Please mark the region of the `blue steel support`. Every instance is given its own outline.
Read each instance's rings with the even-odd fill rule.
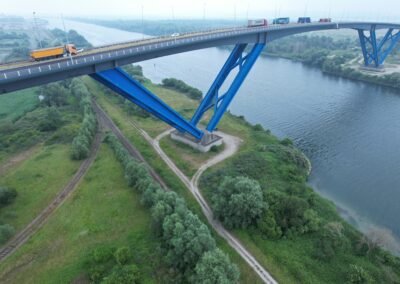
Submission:
[[[395,33],[393,28],[388,29],[384,37],[378,42],[376,36],[376,25],[372,25],[369,31],[369,36],[365,35],[365,31],[361,29],[358,30],[359,37],[362,51],[364,59],[365,66],[369,67],[373,63],[374,67],[378,68],[383,64],[387,57],[391,52],[399,41],[400,39],[400,31]]]
[[[247,55],[243,56],[243,54],[247,44],[237,44],[221,70],[195,113],[191,121],[195,125],[198,123],[205,112],[214,106],[214,113],[207,126],[207,131],[212,132],[216,127],[243,82],[265,46],[265,43],[257,43]],[[227,92],[221,96],[219,96],[219,90],[232,70],[234,70],[237,66],[240,68]]]
[[[92,74],[90,76],[116,92],[125,98],[177,129],[182,132],[187,132],[196,138],[201,139],[204,133],[193,124],[187,120],[152,93],[135,80],[128,74],[119,68],[115,68]]]
[[[218,92],[220,88],[234,67],[238,60],[242,55],[247,45],[248,44],[238,44],[231,53],[227,60],[214,81],[206,95],[201,102],[199,107],[197,109],[191,120],[194,126],[199,122],[203,114],[210,108],[214,105],[215,101],[218,97]]]

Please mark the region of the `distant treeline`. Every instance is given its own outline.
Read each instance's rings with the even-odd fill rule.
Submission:
[[[155,20],[151,21],[147,20],[143,21],[139,20],[106,20],[94,19],[72,18],[74,20],[113,28],[155,36],[164,35],[169,35],[173,33],[183,33],[211,29],[231,27],[238,26],[247,24],[243,21],[223,20]]]
[[[349,38],[340,40],[334,40],[333,38],[325,36],[291,36],[271,42],[264,51],[265,55],[287,58],[298,61],[311,66],[319,68],[324,72],[347,78],[396,88],[400,88],[400,73],[393,73],[388,75],[378,76],[360,71],[356,68],[346,65],[352,60],[360,58],[361,54],[361,49],[358,40]],[[400,53],[399,49],[395,49],[387,59],[387,62],[400,64]]]

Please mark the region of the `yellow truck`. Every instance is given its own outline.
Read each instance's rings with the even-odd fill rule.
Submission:
[[[62,57],[65,55],[76,55],[78,52],[74,44],[65,44],[67,45],[54,47],[35,50],[32,50],[30,53],[31,59],[35,61],[38,61],[50,59]]]

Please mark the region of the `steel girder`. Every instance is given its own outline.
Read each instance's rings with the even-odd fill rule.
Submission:
[[[383,64],[387,57],[392,51],[400,39],[400,31],[394,32],[394,28],[389,28],[384,37],[378,42],[376,35],[376,25],[372,25],[369,31],[369,36],[365,34],[365,30],[361,29],[358,29],[359,38],[364,59],[364,64],[368,67],[372,64],[377,68]]]
[[[191,123],[196,126],[205,112],[214,107],[214,113],[209,122],[206,128],[207,131],[212,132],[216,127],[234,97],[262,51],[265,47],[265,43],[256,43],[248,54],[244,55],[244,51],[248,44],[240,44],[236,45],[204,98],[192,118]],[[230,73],[237,68],[239,69],[229,88],[226,93],[220,96],[219,93],[220,89]]]
[[[193,124],[187,120],[156,96],[120,68],[114,68],[89,75],[93,78],[116,92],[120,95],[167,123],[182,132],[186,132],[200,140],[204,133]]]

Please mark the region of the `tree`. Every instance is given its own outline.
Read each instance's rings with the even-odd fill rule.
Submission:
[[[228,228],[246,228],[251,225],[256,223],[261,216],[264,210],[267,206],[263,199],[263,195],[260,186],[258,182],[243,176],[233,178],[229,176],[225,178],[212,197],[215,217],[222,221]]]
[[[4,187],[0,187],[0,208],[5,207],[5,206],[10,204],[14,201],[17,196],[17,191],[13,188]]]
[[[282,231],[280,227],[278,226],[276,222],[273,214],[272,211],[268,210],[266,214],[261,218],[258,220],[257,225],[258,229],[267,237],[273,239],[277,239],[281,237],[282,235]]]
[[[89,154],[88,142],[86,138],[81,135],[77,135],[73,140],[72,143],[71,155],[72,159],[76,160],[80,160],[86,158]]]
[[[184,272],[191,271],[205,252],[215,249],[216,247],[215,241],[212,237],[206,225],[200,221],[200,219],[186,208],[179,208],[176,212],[164,218],[162,235],[163,243],[163,247],[166,251],[166,262]]]
[[[41,93],[44,97],[42,103],[48,106],[54,106],[58,107],[59,106],[66,105],[67,103],[67,98],[68,92],[61,84],[57,83],[51,83],[47,85],[46,85],[41,88]]]
[[[343,232],[344,229],[343,226],[340,222],[331,222],[326,224],[323,228],[321,232],[321,236],[317,242],[315,256],[320,259],[326,260],[330,260],[337,252],[345,249],[348,245],[348,241]]]
[[[236,265],[231,263],[230,258],[219,249],[214,249],[216,250],[209,251],[205,253],[197,264],[195,268],[195,272],[191,279],[191,283],[214,284],[214,283],[225,284],[231,284],[238,283],[239,277],[239,271]]]
[[[60,112],[54,107],[48,107],[46,110],[46,114],[43,121],[40,123],[39,128],[42,131],[51,131],[55,130],[61,126],[62,122],[62,118]]]
[[[306,221],[304,214],[308,208],[308,203],[304,200],[298,197],[294,196],[288,196],[284,194],[278,192],[274,192],[269,197],[270,207],[274,215],[276,222],[282,231],[285,235],[292,234],[296,232],[304,233],[305,231],[303,227],[305,225]]]
[[[364,247],[365,249],[365,254],[369,254],[370,252],[374,251],[378,248],[388,247],[391,245],[396,243],[396,241],[391,231],[387,229],[382,228],[374,227],[371,226],[367,233],[360,238],[358,245],[359,250]]]
[[[178,197],[176,193],[172,192],[160,192],[154,197],[160,199],[154,201],[154,206],[152,206],[151,211],[153,227],[158,234],[162,234],[163,224],[166,217],[172,214],[177,211],[187,210],[185,203],[182,198]]]
[[[136,161],[132,160],[125,165],[125,177],[128,181],[128,185],[132,187],[136,187],[141,179],[142,179],[147,176],[147,171],[145,167],[142,163],[137,163]]]

